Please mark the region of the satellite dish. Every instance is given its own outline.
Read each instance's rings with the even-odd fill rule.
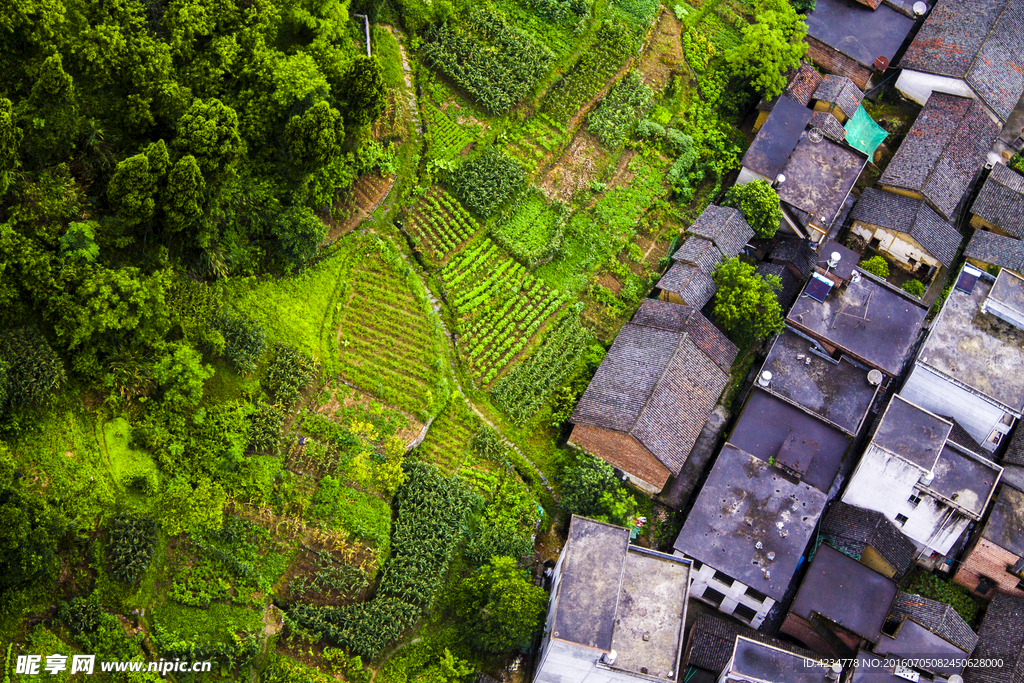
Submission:
[[[868,372],[867,379],[868,383],[873,386],[877,386],[882,382],[883,376],[881,372],[877,369],[873,369]]]
[[[913,11],[915,15],[920,16],[924,15],[927,11],[928,8],[926,2],[920,1],[915,2],[913,6]]]
[[[820,142],[823,138],[823,132],[819,128],[815,127],[810,130],[807,135],[808,139],[812,142],[816,143]]]

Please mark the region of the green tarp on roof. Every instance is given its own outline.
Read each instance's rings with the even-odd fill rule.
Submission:
[[[862,106],[858,106],[856,113],[847,122],[845,126],[846,134],[846,142],[853,147],[866,153],[871,160],[876,149],[887,137],[888,133],[877,124],[867,113]]]

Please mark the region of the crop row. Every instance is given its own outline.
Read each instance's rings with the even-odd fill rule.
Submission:
[[[516,258],[531,267],[538,261],[555,253],[560,245],[564,226],[569,214],[567,207],[562,203],[548,204],[541,192],[535,190],[509,214],[494,227],[492,234],[493,238]]]
[[[513,131],[509,149],[526,170],[531,174],[535,173],[545,161],[559,150],[568,138],[567,132],[546,115],[541,112]]]
[[[413,213],[411,226],[417,237],[421,248],[440,260],[452,253],[475,234],[479,228],[479,223],[452,197],[442,190],[436,190],[423,198]]]
[[[428,143],[428,155],[434,159],[451,160],[468,145],[474,141],[474,136],[449,118],[447,114],[433,104],[428,103],[425,108],[426,132]]]

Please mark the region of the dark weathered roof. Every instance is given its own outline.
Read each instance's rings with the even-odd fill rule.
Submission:
[[[710,204],[687,230],[692,234],[712,241],[725,258],[736,256],[754,236],[754,232],[738,209],[730,207],[724,207]]]
[[[887,627],[873,649],[877,657],[886,656],[887,661],[894,662],[904,658],[917,658],[924,660],[917,666],[934,674],[940,674],[944,677],[961,674],[967,663],[971,649],[965,650],[914,620],[896,617],[891,614],[887,622]],[[901,683],[904,679],[898,676],[866,677],[852,679],[861,683],[868,680],[872,683]],[[935,677],[937,681],[946,679]]]
[[[805,106],[808,104],[816,89],[823,79],[822,75],[811,65],[806,62],[801,62],[799,69],[795,72],[787,85],[785,92],[789,94],[791,97]]]
[[[659,289],[677,294],[688,305],[701,308],[712,299],[717,291],[717,286],[712,277],[698,266],[677,261],[666,272],[656,284]]]
[[[825,664],[816,656],[805,657],[801,655],[797,655],[785,649],[778,649],[755,640],[739,637],[736,642],[728,681],[759,681],[777,683],[821,683],[827,669]]]
[[[973,655],[979,665],[966,668],[963,675],[965,683],[1024,683],[1024,609],[1024,599],[1001,594],[997,594],[989,605],[979,631],[979,639]],[[980,666],[984,664],[990,664],[997,659],[999,666]]]
[[[952,427],[951,423],[923,409],[897,394],[893,396],[880,421],[871,443],[927,471],[931,471],[938,459]]]
[[[808,35],[869,68],[880,55],[892,60],[915,24],[915,20],[900,13],[885,4],[881,4],[874,10],[842,0],[817,0],[814,11],[807,15]]]
[[[782,285],[782,289],[776,292],[776,297],[780,304],[782,310],[787,310],[792,304],[799,294],[803,284],[802,280],[799,279],[784,265],[776,263],[760,262],[757,266],[757,273],[764,278],[770,275],[774,275],[778,277]]]
[[[901,232],[910,236],[946,267],[952,266],[962,239],[961,234],[952,224],[944,220],[924,202],[895,193],[872,189],[866,189],[850,213],[851,219]]]
[[[976,230],[965,250],[965,256],[990,264],[1020,272],[1024,270],[1024,242],[1018,239],[983,230]]]
[[[978,454],[984,453],[984,449],[966,430],[956,419],[950,416],[943,415],[942,417],[950,421],[953,426],[948,438],[949,441],[960,446],[960,447]]]
[[[787,96],[780,97],[743,158],[742,165],[773,181],[782,169],[800,138],[813,112],[799,102]]]
[[[1018,421],[1012,438],[1003,457],[1003,463],[1006,464],[1024,466],[1024,421]]]
[[[815,613],[872,642],[877,641],[889,609],[897,592],[896,583],[828,545],[820,545],[796,594],[790,612],[807,620]]]
[[[770,260],[775,263],[791,264],[802,274],[805,279],[809,277],[817,264],[818,254],[810,245],[809,241],[801,238],[779,235],[769,255]]]
[[[984,112],[982,105],[975,100],[934,91],[880,178],[880,184],[922,193],[946,219],[954,218],[955,211],[978,169],[983,165],[987,153],[1000,128]]]
[[[805,483],[792,483],[772,466],[727,442],[721,451],[674,545],[676,550],[718,569],[737,580],[776,600],[782,599],[787,590],[826,501],[825,493]]]
[[[1002,163],[998,163],[993,168],[977,197],[971,210],[974,214],[1017,238],[1024,238],[1024,177],[1014,171]]]
[[[848,117],[853,117],[863,97],[863,93],[852,80],[844,76],[826,75],[812,97],[817,100],[835,104]]]
[[[889,618],[902,619],[910,619],[968,653],[973,652],[978,640],[978,636],[952,606],[946,603],[913,594],[900,591],[896,596],[889,613]]]
[[[729,662],[737,636],[741,636],[806,657],[812,657],[813,653],[803,648],[789,644],[761,633],[735,620],[707,613],[699,613],[692,627],[685,660],[683,666],[691,666],[704,669],[719,674]]]
[[[844,127],[833,114],[827,112],[815,111],[811,117],[809,125],[813,128],[821,130],[824,135],[835,142],[844,142],[846,135],[846,131]]]
[[[1003,486],[995,500],[989,518],[983,531],[983,537],[1019,557],[1024,557],[1024,494],[1009,486]]]
[[[859,560],[866,546],[871,546],[897,573],[897,578],[904,576],[913,567],[916,548],[913,543],[898,530],[882,513],[857,507],[837,500],[832,504],[822,523],[821,535],[831,546]]]
[[[817,223],[829,227],[838,215],[867,162],[867,157],[864,153],[826,138],[816,142],[805,136],[798,142],[781,170],[786,179],[776,187],[781,202],[812,215]]]
[[[675,261],[695,265],[699,267],[710,275],[722,258],[722,253],[711,241],[698,236],[690,236],[671,257]]]
[[[677,473],[686,459],[699,433],[728,380],[727,368],[735,357],[736,349],[699,312],[665,302],[645,303],[637,321],[624,325],[573,413],[572,422],[631,434],[673,473]]]
[[[984,101],[1004,122],[1012,111],[1024,91],[1024,76],[1020,67],[1024,60],[1024,5],[1016,0],[973,0],[969,4],[958,0],[940,0],[933,9],[900,62],[902,67],[966,80]]]

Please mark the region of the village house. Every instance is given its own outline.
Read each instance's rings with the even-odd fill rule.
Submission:
[[[1008,268],[1019,273],[1024,272],[1024,241],[1014,238],[983,230],[976,230],[963,253],[968,263],[982,270],[991,265],[1001,268]]]
[[[978,636],[954,608],[949,604],[900,590],[896,595],[882,629],[881,635],[873,649],[874,653],[891,659],[916,660],[910,668],[933,678],[938,675],[947,677],[961,674],[978,642]]]
[[[814,651],[836,657],[850,657],[860,647],[878,642],[888,613],[898,589],[894,582],[828,545],[821,545],[814,556],[782,625],[781,632],[798,640]]]
[[[675,553],[693,560],[690,595],[758,629],[774,604],[783,598],[797,569],[826,502],[826,493],[806,483],[792,480],[767,462],[727,442],[720,453],[674,544]]]
[[[802,289],[805,282],[814,270],[818,261],[818,255],[809,240],[785,235],[778,235],[766,261],[758,262],[757,273],[763,277],[773,275],[779,278],[782,288],[775,293],[782,310],[789,310]]]
[[[714,295],[718,287],[712,278],[714,272],[720,260],[738,255],[754,234],[740,211],[734,208],[709,205],[689,228],[690,236],[672,256],[673,264],[659,281],[652,295],[664,301],[692,306],[700,310]]]
[[[1024,328],[1024,279],[1005,268],[996,278],[967,264],[959,275],[940,312],[931,325],[928,335],[900,392],[906,399],[935,414],[954,418],[986,451],[994,451],[1024,412]]]
[[[1000,127],[985,114],[983,105],[975,100],[937,91],[930,97],[880,178],[878,184],[880,188],[926,202],[945,220],[955,220],[964,197],[982,167]]]
[[[987,609],[978,632],[978,643],[972,655],[976,662],[965,669],[963,675],[964,683],[1018,683],[1024,676],[1024,599],[1017,597],[999,594],[992,600]]]
[[[537,661],[534,683],[604,683],[638,681],[678,681],[687,607],[687,587],[690,577],[690,563],[683,559],[631,545],[627,529],[573,515],[566,541],[553,572],[550,603],[544,635]]]
[[[977,99],[982,105],[986,116],[1000,127],[1009,119],[1024,92],[1024,77],[1020,68],[1024,61],[1024,5],[1018,0],[938,0],[900,61],[902,70],[894,87],[904,96],[924,105],[934,93],[944,93]]]
[[[686,648],[683,659],[684,680],[688,683],[715,683],[733,660],[733,656],[738,636],[807,658],[814,659],[815,655],[808,650],[765,635],[733,619],[712,614],[700,613],[690,628]]]
[[[970,525],[980,520],[999,480],[1002,468],[951,439],[953,423],[912,403],[902,395],[894,395],[883,415],[842,496],[842,501],[848,504],[881,512],[918,548],[915,561],[929,568],[939,568],[949,572],[954,548]]]
[[[739,635],[734,642],[732,654],[717,683],[824,683],[837,680],[842,667],[838,665],[826,664],[812,655],[808,656],[795,653],[789,648],[778,647]]]
[[[1024,598],[1024,494],[1012,487],[1004,485],[996,497],[987,521],[976,533],[953,580],[984,598],[991,598],[997,592]]]
[[[818,267],[786,318],[786,324],[816,341],[827,354],[837,361],[844,355],[870,368],[876,369],[890,377],[898,376],[913,349],[928,310],[918,299],[863,272],[844,257],[835,268]],[[827,259],[833,248],[826,245],[820,252]]]
[[[808,45],[807,58],[826,72],[850,78],[860,90],[866,90],[876,85],[902,46],[916,22],[911,0],[864,0],[857,2],[842,0],[817,0],[813,10],[805,16],[808,30],[805,40]]]
[[[898,266],[910,272],[926,283],[931,282],[940,272],[945,273],[953,266],[963,237],[953,224],[941,217],[924,201],[893,193],[866,188],[849,214],[852,221],[850,232],[864,240],[869,248],[882,254]]]
[[[737,354],[737,348],[695,308],[646,298],[630,322],[623,326],[577,406],[570,420],[574,426],[569,438],[569,443],[604,460],[623,473],[636,486],[647,493],[658,494],[671,477],[679,473],[704,425],[728,382],[730,367]]]
[[[1024,176],[1001,163],[996,163],[981,188],[971,208],[971,225],[977,229],[984,229],[1019,239],[1024,238]]]
[[[820,533],[823,542],[856,560],[878,573],[899,582],[913,568],[916,551],[915,545],[899,531],[889,519],[882,513],[835,501],[823,518]]]

